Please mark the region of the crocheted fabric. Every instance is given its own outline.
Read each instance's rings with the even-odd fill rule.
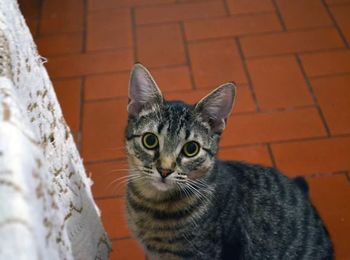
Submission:
[[[70,131],[64,119],[52,85],[43,64],[43,59],[37,54],[37,50],[29,30],[15,0],[0,0],[0,7],[0,259],[107,259],[110,248],[110,244],[100,220],[99,212],[93,200],[90,187],[92,182],[87,177]]]

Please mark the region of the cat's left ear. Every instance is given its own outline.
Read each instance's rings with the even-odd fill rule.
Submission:
[[[226,125],[226,121],[230,114],[233,106],[236,94],[236,86],[232,83],[227,83],[220,86],[214,90],[202,99],[196,104],[195,109],[200,115],[204,120],[208,121],[213,131],[218,133],[222,133]]]
[[[163,100],[161,92],[153,78],[148,70],[141,64],[137,62],[134,66],[131,73],[129,85],[129,97],[128,112],[132,115],[136,115],[142,111],[140,110],[145,110],[150,109],[156,105],[159,105]]]

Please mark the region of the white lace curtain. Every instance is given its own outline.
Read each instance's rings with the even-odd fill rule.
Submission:
[[[107,259],[110,246],[108,239],[100,221],[99,212],[93,200],[90,188],[92,182],[86,176],[81,160],[70,131],[65,122],[53,88],[23,17],[15,0],[0,0],[0,259],[45,259]]]

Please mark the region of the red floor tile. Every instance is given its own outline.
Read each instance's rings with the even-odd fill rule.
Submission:
[[[278,168],[288,175],[302,175],[318,173],[324,173],[346,171],[350,168],[350,162],[349,158],[350,150],[350,137],[335,137],[328,139],[321,139],[300,141],[277,144],[273,144],[272,147],[273,154]]]
[[[314,53],[306,54],[300,56],[301,60],[306,72],[309,77],[321,76],[328,75],[346,73],[350,73],[350,50],[340,50],[338,51],[330,51]]]
[[[286,0],[277,0],[276,2],[283,18],[282,18],[288,30],[289,29],[293,29],[310,28],[315,27],[328,26],[332,25],[332,21],[328,14],[326,9],[322,2],[318,0],[296,1]],[[304,12],[308,15],[299,15]]]
[[[233,160],[242,161],[268,166],[272,166],[272,162],[270,157],[269,152],[267,147],[263,145],[257,145],[255,146],[238,147],[230,148],[226,148],[220,149],[219,154],[219,158],[225,160]]]
[[[349,89],[350,81],[350,75],[345,76],[339,76],[323,78],[312,80],[312,85],[316,96],[331,132],[331,133],[335,135],[340,134],[350,134],[350,87]]]
[[[93,102],[85,103],[84,108],[84,117],[82,131],[82,136],[81,153],[85,162],[93,161],[115,159],[118,158],[123,158],[125,155],[122,148],[124,147],[124,132],[127,121],[127,99],[122,99],[99,102]]]
[[[46,36],[41,36],[36,38],[36,42],[40,55],[44,56],[44,57],[61,55],[79,53],[82,51],[83,43],[83,37],[82,33],[68,33],[66,34],[57,34]]]
[[[292,111],[288,111],[263,113],[254,113],[238,115],[233,115],[229,118],[225,132],[223,134],[221,143],[223,146],[262,143],[282,141],[297,139],[310,138],[318,136],[321,137],[326,135],[326,133],[319,115],[316,109],[312,108],[305,108]]]
[[[50,75],[55,78],[80,76],[92,74],[101,73],[120,71],[124,71],[129,70],[133,62],[133,55],[132,51],[128,49],[113,51],[105,52],[99,52],[82,54],[53,57],[49,60],[46,66]]]
[[[127,220],[125,210],[125,202],[123,198],[113,198],[109,199],[102,199],[96,200],[97,205],[101,211],[101,215],[102,221],[106,230],[109,235],[109,238],[113,239],[116,238],[127,238],[131,236],[131,234],[127,226]]]
[[[130,9],[122,8],[124,9],[113,9],[107,10],[95,11],[88,13],[87,18],[87,50],[90,51],[110,49],[125,48],[131,48],[132,46],[131,12]]]
[[[277,57],[257,59],[252,59],[247,61],[247,65],[253,84],[258,103],[262,109],[285,108],[297,106],[309,105],[313,105],[313,100],[310,92],[309,92],[307,84],[303,76],[300,68],[295,57],[293,56],[284,56],[282,57]]]
[[[87,76],[85,82],[85,100],[92,100],[105,99],[119,97],[128,97],[128,88],[130,73],[128,72],[119,72],[117,73],[111,73],[95,75]]]
[[[58,99],[62,109],[64,117],[74,136],[77,142],[77,136],[79,129],[80,119],[81,113],[80,109],[81,105],[81,88],[82,84],[80,79],[69,79],[67,80],[57,80],[53,81],[54,88]]]
[[[79,32],[83,30],[84,10],[84,0],[73,0],[75,1],[67,0],[43,0],[40,28],[40,34],[50,34],[72,32]]]
[[[307,178],[310,188],[311,197],[322,218],[325,222],[334,244],[335,253],[336,259],[343,260],[350,258],[350,251],[348,245],[348,241],[350,230],[350,209],[349,205],[350,189],[349,180],[343,175],[337,175],[335,176],[324,176],[316,178]]]
[[[125,186],[126,178],[123,177],[128,176],[127,164],[126,160],[122,160],[107,162],[89,163],[85,163],[86,170],[88,177],[90,175],[93,182],[92,190],[94,198],[100,198],[120,196],[124,196],[125,192]]]
[[[223,40],[219,40],[204,42],[193,43],[189,44],[189,51],[193,72],[193,76],[195,81],[196,87],[215,87],[229,81],[234,81],[238,83],[247,83],[247,80],[236,42],[230,39]]]
[[[139,27],[136,32],[137,44],[137,57],[138,61],[142,63],[147,67],[157,67],[167,65],[182,65],[186,63],[185,51],[183,42],[183,38],[181,30],[179,24],[166,24],[164,25],[151,26],[143,27]]]
[[[227,0],[227,3],[231,14],[253,13],[258,12],[256,13],[263,12],[273,12],[275,9],[272,0]]]
[[[111,254],[109,259],[112,260],[145,260],[145,256],[141,247],[136,240],[124,239],[122,240],[114,240],[112,244],[113,250]]]
[[[232,36],[237,36],[256,33],[271,32],[281,31],[281,26],[277,16],[275,13],[265,13],[261,14],[257,14],[246,16],[235,16],[218,18],[207,20],[198,20],[185,22],[186,39],[190,40],[199,40],[204,39],[225,37]]]
[[[182,91],[190,90],[192,89],[192,85],[190,73],[188,66],[178,66],[180,67],[162,68],[154,69],[150,69],[150,71],[153,77],[163,93],[169,92],[180,91],[183,93]]]
[[[225,16],[226,14],[225,7],[222,1],[212,0],[202,2],[194,2],[163,5],[148,7],[138,8],[135,13],[136,17],[136,24],[142,24],[159,23],[172,22],[186,20],[197,18],[205,18],[212,17]]]
[[[257,56],[263,56],[301,52],[311,51],[326,50],[343,47],[344,45],[336,29],[332,28],[320,28],[318,29],[289,32],[273,33],[264,35],[248,36],[241,39],[241,42],[244,54],[248,57]]]

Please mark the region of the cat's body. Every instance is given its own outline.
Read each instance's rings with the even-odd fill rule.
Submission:
[[[128,126],[126,132],[128,156],[131,174],[127,189],[127,206],[129,225],[134,234],[144,247],[149,259],[304,259],[332,259],[333,252],[327,231],[309,200],[306,182],[302,179],[289,179],[274,169],[235,161],[221,161],[216,159],[218,143],[233,102],[234,90],[231,86],[224,86],[213,92],[194,106],[188,105],[181,102],[168,102],[163,100],[153,80],[143,67],[136,67],[133,72],[131,83]],[[143,93],[138,87],[146,88]]]

